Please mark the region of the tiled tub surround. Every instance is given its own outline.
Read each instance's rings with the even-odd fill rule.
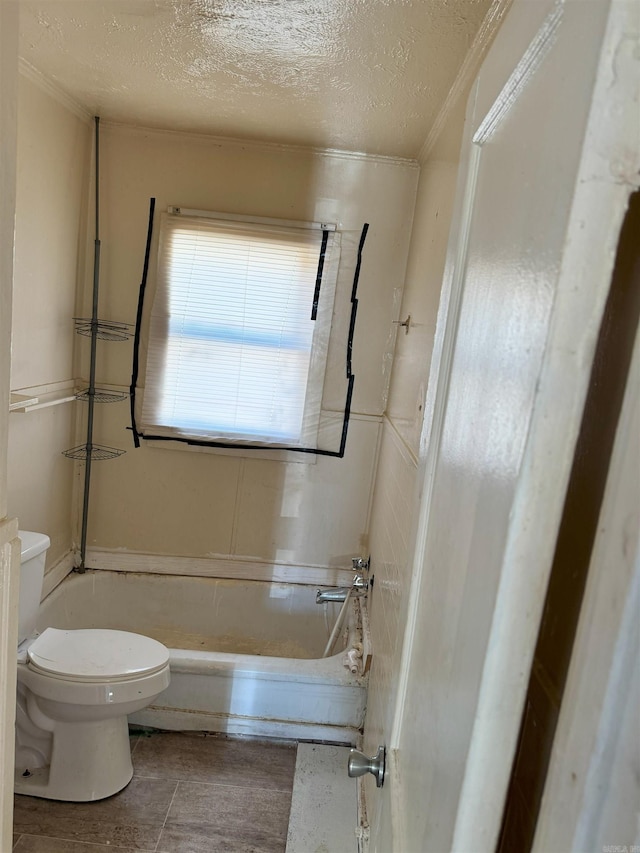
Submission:
[[[171,684],[150,707],[130,717],[130,723],[168,730],[213,731],[355,744],[364,720],[367,677],[351,673],[343,664],[345,650],[362,642],[362,619],[367,617],[363,599],[352,599],[345,628],[329,658],[321,657],[341,604],[315,604],[315,586],[191,577],[94,571],[70,575],[42,602],[37,629],[51,626],[62,629],[99,627],[133,631],[155,638],[170,648]]]
[[[107,850],[129,853],[140,851],[160,853],[278,853],[285,850],[296,757],[295,743],[230,739],[221,735],[154,733],[134,737],[132,741],[133,779],[123,791],[108,799],[90,804],[67,803],[17,796],[14,815],[15,853],[102,853]]]
[[[413,532],[413,517],[412,502],[415,498],[417,462],[393,424],[386,420],[384,430],[379,465],[379,486],[376,492],[372,515],[372,557],[376,562],[376,583],[370,599],[372,640],[376,653],[371,666],[369,699],[363,749],[369,755],[374,755],[379,744],[388,744],[392,729],[396,695],[401,662],[402,645],[411,578],[410,550]],[[377,789],[372,774],[361,778],[366,792],[367,817],[374,833],[377,829],[381,809],[390,810],[390,795],[393,786],[385,785],[381,791]],[[384,839],[382,849],[391,842]]]

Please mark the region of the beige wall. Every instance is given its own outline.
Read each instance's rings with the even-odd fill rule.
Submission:
[[[18,10],[18,2],[1,2],[0,7],[0,408],[0,614],[0,743],[0,850],[11,850],[12,843],[14,741],[17,623],[18,561],[15,519],[7,519],[7,477],[6,470],[7,452],[10,363],[10,330],[11,314],[15,209]]]
[[[73,382],[74,317],[79,239],[84,220],[84,186],[89,140],[89,125],[22,75],[19,80],[16,230],[12,331],[11,390],[41,396],[51,385]],[[17,516],[21,527],[48,533],[52,543],[48,556],[48,567],[57,562],[72,547],[72,518],[71,507],[73,464],[60,454],[73,443],[74,402],[28,412],[10,414],[9,432],[8,493],[10,514]]]
[[[370,677],[364,745],[367,754],[374,755],[379,744],[389,744],[392,729],[412,568],[411,564],[419,500],[421,448],[420,444],[424,405],[457,178],[458,157],[463,121],[463,110],[459,109],[451,116],[435,149],[421,168],[401,312],[403,321],[410,313],[412,322],[408,335],[401,329],[396,341],[387,412],[383,421],[380,459],[375,482],[370,541],[375,584],[371,597],[371,625],[374,653]],[[373,834],[372,850],[391,850],[390,785],[377,789],[372,777],[365,779],[368,815]]]
[[[101,130],[101,218],[102,264],[100,314],[108,319],[135,320],[146,233],[149,197],[156,197],[158,212],[172,205],[232,213],[338,223],[347,240],[356,241],[365,221],[370,223],[359,288],[359,306],[353,365],[356,380],[350,429],[345,459],[311,458],[311,465],[144,446],[133,449],[127,403],[96,407],[95,441],[128,450],[120,459],[93,465],[88,549],[115,549],[161,555],[244,558],[304,565],[332,566],[348,564],[349,555],[366,552],[370,502],[381,420],[387,396],[395,314],[404,276],[418,171],[415,163],[254,144],[227,143],[193,135],[140,130],[106,125]],[[99,343],[98,381],[128,387],[131,373],[132,343]],[[340,339],[346,340],[349,314],[343,309],[334,320]],[[337,353],[330,369],[344,372],[344,348]],[[90,270],[86,270],[84,310],[89,308]],[[337,408],[344,398],[343,391],[324,403]],[[88,370],[88,343],[83,350],[83,372]],[[342,283],[350,294],[351,278]]]
[[[17,3],[6,3],[0,9],[0,229],[0,404],[2,411],[0,418],[0,519],[4,519],[7,514],[7,483],[6,478],[8,431],[7,413],[9,405],[10,377],[10,354],[12,287],[14,259],[14,237],[16,178],[16,150],[17,56],[18,8]],[[2,810],[0,817],[5,816]]]

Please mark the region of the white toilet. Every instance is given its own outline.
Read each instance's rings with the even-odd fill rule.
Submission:
[[[16,722],[16,758],[15,791],[21,794],[67,801],[93,801],[112,795],[127,785],[133,774],[129,742],[127,715],[148,705],[169,685],[169,651],[164,645],[148,637],[123,631],[96,629],[60,630],[49,626],[38,637],[34,630],[40,599],[48,537],[38,533],[19,531],[22,544],[19,604],[19,635]]]

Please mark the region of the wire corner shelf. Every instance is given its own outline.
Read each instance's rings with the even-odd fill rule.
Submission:
[[[129,396],[127,391],[117,391],[99,388],[92,389],[89,387],[78,392],[75,396],[77,400],[88,402],[92,396],[95,402],[100,403],[110,403],[123,401]]]
[[[101,461],[113,459],[123,455],[126,451],[116,448],[96,444],[90,445],[85,444],[63,451],[64,456],[71,459],[81,461]]]
[[[76,333],[88,337],[95,335],[97,339],[109,341],[126,341],[130,339],[133,333],[133,328],[132,324],[116,321],[107,321],[98,319],[94,320],[91,318],[74,318],[74,321]]]

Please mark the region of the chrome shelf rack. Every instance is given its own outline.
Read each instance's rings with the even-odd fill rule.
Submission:
[[[86,549],[91,473],[92,462],[114,459],[124,454],[123,450],[93,443],[94,411],[94,403],[107,403],[116,402],[126,399],[128,393],[96,388],[96,361],[98,340],[113,342],[128,340],[132,334],[132,324],[100,319],[98,313],[100,271],[99,190],[100,171],[99,150],[99,119],[96,115],[95,120],[95,230],[92,305],[91,318],[74,318],[75,330],[77,334],[90,338],[91,345],[89,382],[88,387],[75,395],[77,399],[88,404],[86,438],[85,444],[63,451],[65,457],[85,463],[79,572],[85,572]]]

